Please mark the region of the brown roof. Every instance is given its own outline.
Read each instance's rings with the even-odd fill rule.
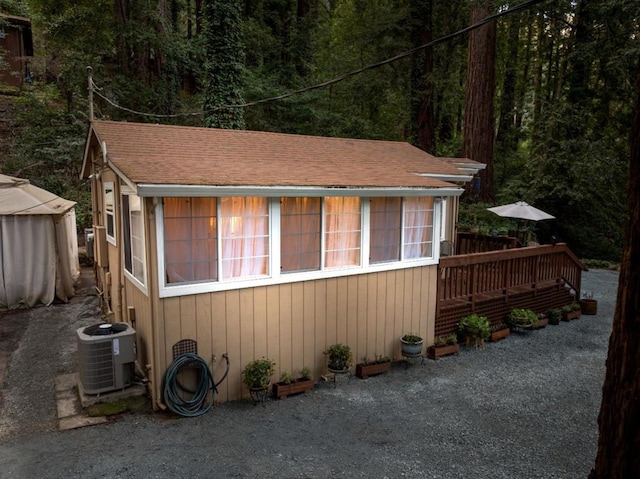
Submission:
[[[107,121],[93,121],[92,131],[100,143],[105,142],[108,160],[130,181],[137,184],[201,185],[220,186],[293,186],[358,188],[397,187],[435,188],[454,186],[449,183],[419,175],[433,173],[452,175],[462,174],[456,167],[404,142],[365,140],[308,136],[240,130],[231,130]]]

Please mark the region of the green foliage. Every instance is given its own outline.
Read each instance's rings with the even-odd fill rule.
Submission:
[[[567,313],[574,311],[580,310],[581,308],[580,304],[577,302],[573,302],[572,304],[566,305],[562,307],[562,312]]]
[[[291,384],[295,379],[293,375],[285,371],[281,372],[280,381],[281,382],[285,384]]]
[[[308,367],[303,367],[299,372],[299,377],[302,379],[307,379],[307,380],[312,378],[312,372],[310,368]]]
[[[353,359],[351,350],[348,345],[338,343],[330,346],[323,352],[328,358],[328,367],[331,369],[340,371],[350,367]]]
[[[509,314],[508,322],[512,325],[520,327],[531,327],[538,322],[538,315],[533,311],[529,309],[515,308]]]
[[[457,338],[457,334],[453,333],[453,334],[446,336],[436,336],[434,340],[434,345],[437,346],[441,346],[457,344],[458,340]]]
[[[64,101],[60,96],[58,89],[53,86],[38,86],[24,91],[16,101],[17,120],[21,126],[18,130],[12,145],[12,154],[0,166],[2,173],[29,179],[31,183],[66,199],[77,202],[76,209],[76,221],[79,228],[90,227],[92,223],[91,212],[91,197],[89,184],[79,178],[86,136],[86,123],[78,111],[64,109]]]
[[[458,328],[461,333],[473,338],[486,339],[490,337],[491,331],[490,324],[487,317],[474,314],[463,317],[458,324]]]
[[[409,344],[413,345],[421,343],[424,339],[416,333],[408,333],[403,335],[401,339],[406,343]]]
[[[553,308],[555,309],[550,309],[546,311],[546,315],[549,320],[549,323],[553,325],[558,325],[561,319],[561,310],[557,308]]]
[[[268,387],[270,381],[270,377],[275,373],[275,363],[269,359],[265,358],[261,359],[257,359],[247,364],[242,373],[242,379],[244,384],[249,388],[258,388],[260,389]]]
[[[242,103],[242,79],[244,67],[244,48],[242,36],[242,27],[239,2],[235,0],[213,0],[204,3],[205,26],[204,41],[206,54],[205,67],[207,81],[204,106],[205,114],[204,122],[206,127],[212,127],[234,129],[243,129],[245,126],[242,108],[229,108],[228,105],[237,105]]]

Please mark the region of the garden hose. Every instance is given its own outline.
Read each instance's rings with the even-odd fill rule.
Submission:
[[[222,355],[227,361],[225,373],[219,383],[215,382],[212,373],[204,359],[196,354],[190,353],[185,353],[176,357],[166,370],[163,380],[163,401],[172,412],[184,417],[196,417],[205,413],[212,407],[217,386],[225,379],[229,370],[229,360],[227,354]],[[185,369],[199,369],[199,380],[194,390],[185,387],[178,379],[178,374]]]

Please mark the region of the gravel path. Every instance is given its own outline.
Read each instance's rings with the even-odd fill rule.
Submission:
[[[363,380],[339,381],[337,387],[322,382],[313,392],[255,407],[247,400],[216,406],[206,415],[193,419],[175,419],[163,414],[123,416],[106,425],[63,432],[53,430],[55,412],[52,387],[53,375],[73,367],[74,352],[55,353],[47,361],[44,344],[59,348],[63,340],[50,338],[55,332],[67,334],[84,323],[89,303],[67,318],[73,324],[63,327],[50,325],[42,313],[33,312],[19,349],[15,351],[5,389],[4,422],[15,424],[9,431],[0,429],[0,478],[317,478],[336,477],[371,478],[586,478],[596,455],[597,421],[618,278],[617,272],[594,270],[583,274],[583,290],[594,292],[599,314],[525,334],[513,334],[507,340],[488,344],[485,350],[462,349],[460,356],[413,364],[407,370],[396,364],[388,374]],[[38,376],[26,380],[21,395],[14,382],[20,369],[31,360],[37,365]],[[33,336],[39,348],[28,346]],[[62,353],[63,365],[54,363]],[[20,400],[25,414],[18,414]],[[14,417],[23,418],[16,427]]]

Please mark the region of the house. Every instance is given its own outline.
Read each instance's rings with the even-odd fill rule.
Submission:
[[[0,85],[16,87],[21,87],[26,78],[28,71],[27,57],[33,56],[33,44],[30,20],[26,18],[0,14]]]
[[[248,362],[264,356],[276,361],[278,373],[310,367],[317,379],[325,370],[324,349],[335,342],[350,344],[356,358],[380,354],[400,358],[399,338],[406,332],[420,333],[428,343],[433,340],[438,265],[441,241],[452,241],[462,184],[485,165],[462,159],[442,160],[406,143],[93,120],[88,136],[81,177],[91,179],[95,241],[96,279],[103,303],[112,320],[130,322],[138,333],[138,361],[148,372],[155,407],[160,406],[160,389],[164,373],[173,359],[173,347],[183,339],[196,340],[198,354],[213,364],[213,375],[221,375],[223,354],[228,352],[231,367],[227,380],[219,386],[217,400],[223,402],[245,396],[240,373]]]

